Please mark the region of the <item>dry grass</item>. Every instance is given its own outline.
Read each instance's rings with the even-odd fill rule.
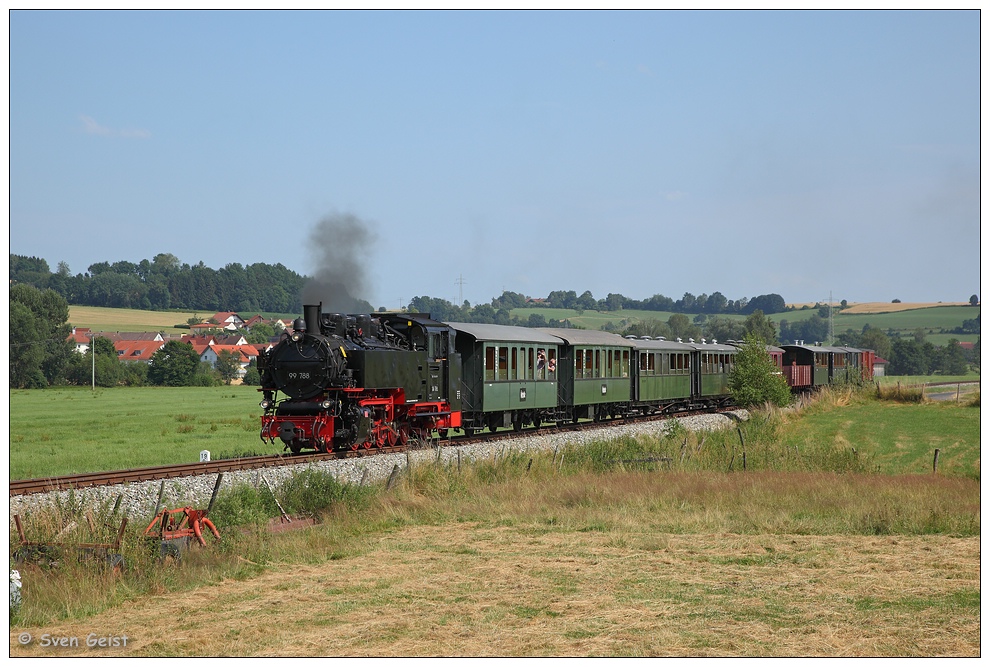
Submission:
[[[871,656],[885,655],[978,656],[980,652],[979,538],[703,534],[683,535],[554,530],[541,523],[501,526],[449,523],[437,526],[414,526],[380,536],[360,558],[306,565],[276,564],[260,577],[172,594],[141,598],[83,621],[27,629],[37,640],[23,648],[11,633],[10,655],[204,656]],[[127,649],[56,649],[39,647],[37,639],[43,633],[84,638],[89,632],[129,636]]]
[[[718,474],[617,472],[609,475],[578,474],[556,480],[514,479],[493,482],[485,494],[469,487],[443,492],[441,474],[430,488],[421,470],[367,510],[379,523],[362,532],[364,512],[336,511],[325,525],[275,537],[249,535],[227,546],[229,555],[247,566],[217,584],[133,596],[89,618],[19,626],[11,634],[10,655],[247,656],[976,656],[980,650],[980,597],[979,484],[971,480],[926,475],[893,477],[807,473]],[[16,634],[86,637],[89,632],[129,636],[127,649],[58,649],[18,645]],[[179,567],[168,565],[158,575],[164,580],[181,577],[212,554],[196,551]],[[976,524],[963,531],[941,525],[949,514],[968,514]],[[929,515],[934,534],[909,533],[898,523],[906,520],[922,532]],[[24,594],[29,598],[39,573],[27,571]]]

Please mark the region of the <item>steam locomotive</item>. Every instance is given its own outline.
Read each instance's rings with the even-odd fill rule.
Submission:
[[[732,404],[728,384],[739,344],[626,337],[599,331],[438,322],[423,314],[348,315],[322,312],[322,305],[305,305],[304,314],[271,350],[259,356],[263,408],[261,438],[273,445],[278,438],[290,452],[374,449],[447,435],[450,429],[472,432],[592,419],[722,407]],[[770,357],[795,391],[822,385],[872,377],[872,351],[802,345],[767,348]]]
[[[262,439],[273,442],[278,437],[293,454],[304,448],[320,451],[381,447],[407,443],[411,436],[423,437],[460,426],[460,412],[455,385],[460,379],[459,363],[449,355],[452,333],[451,328],[423,317],[323,314],[321,305],[305,305],[303,318],[295,319],[292,334],[285,334],[278,344],[258,359],[263,394]]]

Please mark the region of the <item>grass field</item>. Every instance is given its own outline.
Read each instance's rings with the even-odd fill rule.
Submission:
[[[200,450],[210,450],[216,459],[221,453],[266,452],[258,436],[260,429],[260,395],[254,387],[227,386],[206,388],[141,387],[104,389],[64,388],[41,390],[16,390],[10,392],[10,477],[17,479],[198,461]]]
[[[962,403],[902,405],[875,400],[870,393],[835,392],[795,411],[758,414],[743,426],[745,447],[734,430],[705,434],[674,433],[665,438],[622,439],[552,455],[512,455],[467,466],[415,465],[395,487],[343,487],[340,501],[327,501],[321,526],[277,535],[231,524],[231,517],[263,504],[268,517],[276,511],[268,494],[249,487],[223,492],[215,515],[225,537],[217,549],[191,551],[181,564],[156,562],[131,534],[125,548],[131,567],[117,578],[69,561],[56,571],[23,569],[26,605],[10,629],[11,656],[978,656],[981,651],[979,409]],[[114,416],[117,428],[144,442],[139,425],[152,419],[157,402],[165,424],[223,429],[225,424],[190,405],[231,402],[219,411],[242,419],[250,404],[231,390],[180,389],[188,394],[149,392]],[[43,633],[82,639],[93,632],[130,637],[126,649],[44,648],[37,640]],[[13,392],[11,412],[20,425],[51,411],[51,403],[26,400],[46,392]],[[642,466],[631,461],[653,455],[671,458],[670,466]],[[939,473],[931,475],[929,453],[936,446],[944,451]],[[292,494],[280,495],[290,511],[301,511]],[[36,639],[24,646],[17,637],[26,631]],[[744,473],[740,451],[750,456]],[[61,393],[60,402],[82,400]]]

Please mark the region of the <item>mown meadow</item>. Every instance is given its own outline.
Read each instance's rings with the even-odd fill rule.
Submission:
[[[25,602],[11,628],[11,655],[129,655],[129,656],[267,655],[312,656],[978,656],[980,654],[980,470],[979,398],[954,403],[880,401],[875,390],[826,392],[816,400],[782,412],[758,412],[737,428],[707,434],[675,429],[665,437],[624,438],[540,455],[515,453],[464,465],[416,464],[394,484],[344,485],[311,471],[276,491],[283,508],[319,519],[319,526],[273,535],[265,527],[278,512],[273,495],[250,485],[224,490],[212,516],[224,533],[220,546],[190,550],[181,562],[160,562],[134,533],[125,544],[129,567],[118,576],[82,564],[67,562],[55,570],[25,569]],[[84,637],[88,631],[129,634],[128,649],[47,649],[15,638],[25,632]],[[81,509],[62,505],[47,515],[52,526],[62,524]],[[204,412],[185,422],[211,432]],[[937,446],[943,455],[933,474],[930,455]]]

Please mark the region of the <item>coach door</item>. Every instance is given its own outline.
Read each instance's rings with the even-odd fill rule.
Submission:
[[[694,349],[689,356],[690,363],[689,372],[691,380],[691,398],[702,396],[702,385],[701,370],[702,366],[700,360],[701,353]]]

